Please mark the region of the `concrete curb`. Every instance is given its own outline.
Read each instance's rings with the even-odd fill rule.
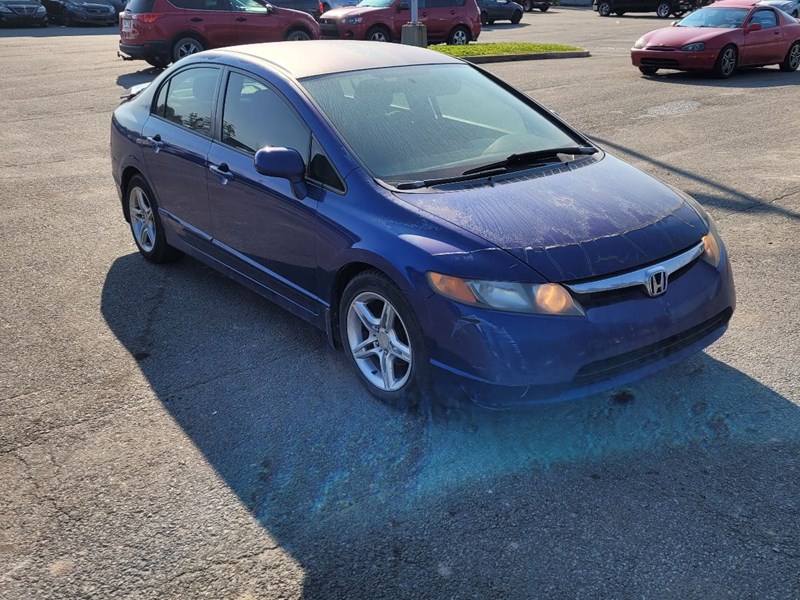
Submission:
[[[572,52],[559,52],[526,54],[495,55],[464,57],[456,57],[472,63],[477,64],[531,60],[558,59],[571,58],[582,58],[591,56],[589,51],[576,51]]]

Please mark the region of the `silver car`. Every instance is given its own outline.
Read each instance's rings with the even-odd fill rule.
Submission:
[[[776,8],[796,18],[800,15],[800,0],[764,0],[758,3],[760,5],[764,5]]]

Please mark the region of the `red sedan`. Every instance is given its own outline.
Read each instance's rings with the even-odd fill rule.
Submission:
[[[661,68],[685,71],[710,70],[722,78],[730,77],[738,67],[753,67],[779,64],[782,71],[795,71],[800,65],[800,22],[781,11],[749,0],[722,0],[692,13],[672,26],[647,33],[637,41],[631,51],[632,62],[644,75],[653,75]]]

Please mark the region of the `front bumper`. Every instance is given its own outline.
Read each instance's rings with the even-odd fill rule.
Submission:
[[[321,38],[334,39],[351,39],[360,40],[366,38],[367,29],[363,24],[350,25],[346,25],[338,21],[331,19],[324,19],[320,21]]]
[[[73,22],[83,24],[116,25],[118,24],[119,20],[118,13],[115,12],[98,14],[85,12],[76,12],[70,12],[70,17]]]
[[[714,68],[719,50],[713,49],[708,49],[698,52],[687,52],[679,50],[665,50],[637,49],[633,48],[631,52],[632,64],[637,67],[649,67],[691,71],[692,70],[710,70]]]
[[[725,252],[719,268],[715,269],[700,259],[672,279],[665,295],[652,298],[639,288],[631,288],[623,294],[585,303],[586,317],[562,317],[518,314],[474,309],[435,295],[424,300],[411,300],[426,306],[415,307],[426,330],[437,393],[446,396],[465,395],[477,404],[493,408],[506,408],[518,405],[565,400],[615,388],[660,370],[701,350],[723,335],[735,305],[735,293],[731,269]]]

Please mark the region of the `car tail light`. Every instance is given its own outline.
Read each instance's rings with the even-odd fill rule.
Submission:
[[[318,6],[318,9],[320,13],[321,14],[325,12],[323,3],[321,1]]]
[[[160,19],[164,15],[157,13],[141,13],[132,15],[132,18],[137,21],[144,24],[150,24],[155,22]]]

